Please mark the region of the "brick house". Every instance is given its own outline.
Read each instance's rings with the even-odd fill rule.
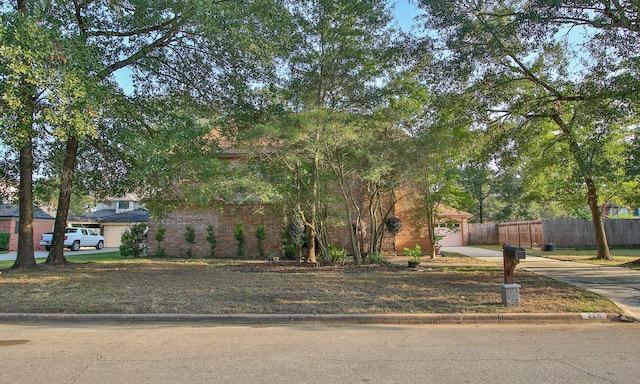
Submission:
[[[236,257],[237,243],[233,233],[237,223],[241,223],[244,227],[246,242],[246,257],[251,258],[258,258],[256,228],[264,224],[266,235],[263,246],[267,254],[282,256],[282,234],[287,223],[283,214],[277,207],[253,202],[227,206],[223,208],[205,207],[179,207],[160,221],[150,220],[147,244],[147,251],[150,256],[156,254],[159,245],[155,238],[158,229],[161,225],[166,231],[161,245],[167,257],[186,257],[187,245],[184,236],[188,224],[195,229],[196,239],[192,251],[195,257],[209,257],[210,246],[206,239],[208,225],[214,226],[217,242],[215,257]],[[386,232],[383,244],[383,255],[394,255],[396,249],[401,254],[403,247],[412,248],[417,244],[426,250],[429,240],[427,232],[415,223],[413,209],[410,203],[401,200],[395,206],[394,215],[402,220],[403,228],[394,239],[390,233]],[[466,245],[468,221],[472,214],[442,207],[440,215],[442,218],[436,231],[442,232],[446,236],[440,241],[440,245]],[[329,243],[349,250],[349,233],[345,227],[334,227],[329,232]]]
[[[289,224],[283,212],[276,206],[261,203],[256,201],[231,204],[223,207],[205,207],[179,206],[160,221],[150,219],[147,242],[147,254],[152,255],[157,254],[158,246],[162,247],[166,257],[186,257],[187,245],[184,237],[187,225],[194,228],[196,239],[191,249],[195,257],[209,257],[210,246],[206,239],[208,225],[213,226],[217,240],[215,257],[236,257],[237,242],[234,236],[234,229],[240,222],[244,227],[246,242],[246,257],[258,258],[256,231],[258,226],[263,225],[267,234],[262,246],[268,255],[283,256],[282,238],[285,228]],[[411,199],[397,202],[393,215],[401,219],[403,223],[403,229],[394,239],[390,233],[385,232],[382,248],[383,255],[395,254],[396,250],[401,251],[404,247],[413,248],[417,243],[426,250],[429,239],[424,229],[419,230],[414,218],[415,209],[411,204]],[[466,244],[467,221],[472,215],[447,209],[441,212],[446,219],[442,221],[442,227],[446,221],[448,227],[460,228],[452,232],[447,240],[449,245],[453,243],[461,245]],[[344,227],[334,227],[329,230],[329,244],[350,250],[349,230]],[[231,162],[241,162],[245,159],[244,154],[233,149],[229,144],[225,143],[228,149],[221,157]],[[164,227],[165,234],[161,245],[154,238],[159,227]]]
[[[12,204],[2,204],[0,207],[0,232],[6,232],[10,233],[10,239],[8,249],[8,251],[17,251],[19,232],[19,209],[18,205]],[[33,237],[34,247],[37,249],[40,239],[43,233],[52,231],[55,220],[55,218],[43,211],[37,207],[34,207],[33,230]]]

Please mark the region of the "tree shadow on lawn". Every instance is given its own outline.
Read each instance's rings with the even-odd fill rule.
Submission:
[[[314,267],[307,264],[204,260],[176,261],[155,259],[123,262],[79,263],[61,268],[46,268],[25,273],[0,274],[0,312],[77,313],[300,313],[326,314],[341,313],[364,314],[387,313],[489,313],[512,312],[536,313],[565,312],[619,312],[613,304],[599,296],[575,287],[524,271],[516,271],[516,282],[521,285],[521,307],[504,307],[501,302],[500,285],[503,279],[503,269],[495,266],[445,265],[430,264],[416,270],[396,265],[386,266],[379,265]]]

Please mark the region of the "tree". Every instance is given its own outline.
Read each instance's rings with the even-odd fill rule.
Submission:
[[[582,181],[591,213],[598,247],[598,258],[610,258],[599,208],[598,191],[599,180],[606,179],[612,166],[616,161],[607,150],[617,138],[621,128],[629,124],[632,113],[629,89],[620,85],[626,82],[633,69],[618,65],[620,73],[601,71],[604,67],[598,65],[573,68],[571,46],[562,41],[559,29],[551,24],[521,17],[531,8],[520,2],[480,2],[446,3],[438,1],[424,1],[420,4],[428,11],[427,26],[445,31],[440,39],[447,53],[448,68],[467,94],[473,94],[478,118],[476,125],[502,145],[502,150],[524,149],[535,138],[545,137],[563,147],[575,173]]]
[[[34,134],[46,134],[49,126],[56,128],[56,139],[66,142],[67,159],[61,173],[60,199],[54,234],[53,247],[47,262],[53,264],[65,263],[61,248],[62,228],[67,216],[78,151],[84,140],[96,137],[95,120],[113,118],[94,101],[119,97],[114,74],[124,68],[130,68],[137,85],[129,102],[145,95],[188,99],[210,107],[226,103],[241,103],[242,94],[254,83],[261,81],[269,71],[264,70],[271,59],[273,43],[283,40],[277,34],[286,14],[280,3],[267,0],[243,2],[203,2],[194,0],[161,2],[134,1],[105,3],[56,1],[46,3],[18,1],[14,14],[18,13],[40,32],[29,35],[23,34],[11,42],[21,53],[27,42],[38,42],[28,36],[44,36],[47,50],[32,44],[29,52],[40,53],[26,66],[18,67],[42,71],[54,67],[48,76],[33,77],[15,76],[21,86],[6,89],[20,89],[19,104],[14,103],[9,110],[17,119],[22,139],[14,142],[22,149],[21,168],[23,185],[21,199],[24,229],[21,239],[28,240],[31,207],[30,180],[27,175],[32,174],[30,153]],[[44,97],[65,102],[63,113],[46,115],[51,121],[33,119],[42,109],[34,96]],[[21,245],[24,255],[32,254],[25,243]],[[20,34],[2,34],[11,38]],[[61,80],[48,83],[43,82],[48,79]],[[24,264],[19,256],[16,265]]]
[[[374,130],[372,122],[381,102],[381,90],[399,64],[396,33],[390,26],[391,17],[387,2],[376,0],[359,1],[300,1],[292,11],[297,31],[292,40],[292,50],[284,62],[281,80],[272,93],[272,99],[281,102],[283,112],[278,118],[261,124],[253,134],[264,149],[260,154],[278,164],[287,181],[282,183],[281,194],[289,197],[291,215],[305,222],[308,248],[306,259],[315,264],[319,253],[321,263],[329,263],[331,259],[328,250],[328,227],[338,225],[346,227],[350,232],[351,252],[357,263],[361,262],[361,243],[357,235],[363,233],[362,204],[354,202],[353,188],[359,188],[354,166],[356,162],[361,161],[366,140],[374,136],[367,131]],[[343,208],[340,213],[335,210],[337,203]],[[336,190],[340,200],[334,201]]]
[[[68,63],[65,50],[73,41],[48,28],[46,23],[41,22],[47,10],[25,1],[17,1],[15,7],[3,8],[1,37],[3,48],[3,53],[0,63],[2,102],[1,117],[4,127],[1,138],[4,144],[15,148],[19,155],[19,168],[20,232],[18,247],[18,255],[14,268],[35,266],[32,241],[34,145],[38,146],[39,152],[46,145],[47,135],[54,136],[64,135],[63,127],[78,129],[92,125],[87,113],[90,100],[84,92],[85,77],[79,69]]]

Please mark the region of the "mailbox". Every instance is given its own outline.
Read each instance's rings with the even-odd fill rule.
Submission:
[[[513,272],[516,266],[519,261],[526,258],[525,252],[524,248],[511,246],[510,244],[504,244],[503,248],[504,280],[505,284],[514,284]]]
[[[503,249],[503,257],[520,260],[527,258],[526,257],[524,248],[511,246],[510,244],[504,244]]]

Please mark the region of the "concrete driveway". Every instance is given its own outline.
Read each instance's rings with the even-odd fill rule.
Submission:
[[[528,255],[518,264],[519,268],[582,288],[603,296],[617,305],[625,315],[640,319],[640,271],[619,267],[600,266],[583,263],[556,260]],[[442,247],[443,252],[453,252],[495,263],[502,264],[502,252],[472,247]]]

